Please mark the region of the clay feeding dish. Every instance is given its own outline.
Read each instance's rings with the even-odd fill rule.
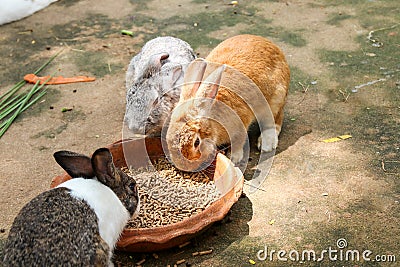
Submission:
[[[208,171],[213,174],[213,179],[220,191],[222,191],[222,196],[201,212],[193,215],[179,222],[163,226],[148,228],[125,228],[117,245],[118,250],[133,252],[149,252],[158,251],[174,247],[184,243],[188,241],[210,227],[213,223],[223,219],[231,208],[234,203],[238,201],[243,189],[244,178],[240,170],[234,166],[232,162],[222,154],[217,154],[213,169]],[[160,138],[145,138],[147,139],[125,140],[119,141],[107,146],[110,150],[113,156],[114,164],[118,167],[131,167],[135,168],[146,167],[150,161],[164,156]],[[66,172],[54,178],[51,184],[52,188],[71,178]]]

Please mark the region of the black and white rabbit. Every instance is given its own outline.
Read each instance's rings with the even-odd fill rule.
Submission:
[[[139,212],[139,200],[136,182],[122,171],[114,166],[111,152],[106,148],[100,148],[94,152],[91,158],[77,153],[66,151],[61,151],[54,153],[55,160],[73,179],[67,181],[54,188],[40,194],[24,206],[15,219],[5,244],[4,251],[3,266],[114,266],[111,259],[114,247],[128,220]]]

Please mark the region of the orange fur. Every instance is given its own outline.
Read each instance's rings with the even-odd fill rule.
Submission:
[[[205,60],[209,62],[224,64],[228,65],[241,72],[251,79],[260,89],[269,104],[277,126],[281,127],[283,119],[283,108],[285,104],[290,80],[290,72],[289,67],[281,50],[269,40],[260,36],[250,35],[238,35],[224,41],[211,51]],[[243,122],[247,128],[254,119],[249,109],[241,108],[244,104],[242,100],[224,88],[219,89],[217,99],[229,105],[238,112]],[[251,121],[245,118],[252,117]]]
[[[255,114],[264,114],[265,106],[259,106],[268,101],[275,123],[276,140],[267,140],[273,142],[271,149],[275,148],[283,119],[283,108],[285,104],[290,80],[290,71],[282,51],[270,41],[262,37],[253,35],[238,35],[224,41],[212,50],[205,60],[207,66],[199,61],[201,65],[193,63],[194,68],[189,67],[185,77],[186,82],[191,81],[191,85],[183,85],[180,100],[172,115],[170,124],[167,133],[167,143],[173,157],[177,160],[176,154],[179,152],[197,168],[201,162],[193,163],[211,157],[207,155],[216,151],[207,143],[202,141],[209,139],[216,145],[228,144],[232,140],[244,146],[246,131],[255,118]],[[200,116],[206,114],[223,115],[218,119],[214,120]],[[205,97],[214,103],[206,102],[202,104],[194,100]],[[220,85],[215,97],[215,85],[208,85],[206,81]],[[199,137],[201,141],[202,146],[195,146],[195,141]],[[178,168],[189,164],[181,162],[181,166],[175,162]],[[240,161],[243,155],[239,153],[236,160]],[[198,82],[193,84],[199,78],[203,80],[200,86]],[[251,97],[247,102],[243,99],[246,95]],[[238,117],[242,124],[242,128],[238,127]],[[230,67],[221,69],[221,63]],[[215,105],[215,101],[227,106]],[[223,108],[230,108],[229,113]],[[255,103],[256,109],[250,107]],[[265,148],[263,144],[263,151],[271,148]],[[264,130],[271,126],[265,125]],[[244,134],[241,130],[245,127]],[[271,124],[264,121],[263,124]]]

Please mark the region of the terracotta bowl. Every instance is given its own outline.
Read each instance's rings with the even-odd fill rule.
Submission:
[[[240,170],[234,166],[230,160],[222,154],[218,154],[215,161],[215,167],[213,170],[213,178],[218,188],[224,192],[223,196],[201,212],[177,223],[153,228],[125,228],[117,245],[118,250],[133,252],[149,252],[158,251],[174,247],[184,243],[196,236],[216,222],[224,218],[234,203],[238,201],[243,189],[244,178]],[[156,138],[148,138],[137,140],[127,140],[119,141],[108,146],[113,155],[114,163],[117,167],[127,167],[127,161],[129,165],[136,168],[148,165],[149,161],[164,156],[160,139]],[[65,173],[54,178],[51,184],[52,188],[71,178],[68,174]]]

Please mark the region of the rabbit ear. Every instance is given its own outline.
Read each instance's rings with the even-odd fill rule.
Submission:
[[[177,66],[172,69],[172,84],[174,84],[179,78],[182,72],[182,66],[180,65]]]
[[[165,94],[166,93],[170,90],[172,90],[177,86],[176,83],[180,77],[182,73],[182,67],[179,63],[179,65],[173,67],[173,68],[166,70],[167,71],[167,75],[161,75],[162,79],[162,84],[163,84],[162,88],[164,89],[162,93],[161,91],[161,94]]]
[[[169,58],[169,54],[164,52],[162,53],[154,54],[150,56],[150,58],[148,62],[148,64],[146,64],[143,70],[142,76],[145,78],[148,78],[153,75],[153,74],[158,72],[165,63],[165,62],[162,61],[168,58]]]
[[[202,83],[196,95],[196,96],[200,97],[204,97],[208,98],[215,99],[218,93],[222,77],[223,72],[225,71],[226,65],[224,64],[212,72]]]
[[[93,178],[95,175],[92,166],[90,157],[69,151],[58,151],[53,154],[56,161],[72,178],[84,177],[85,178]]]
[[[189,84],[188,86],[183,86],[181,93],[181,96],[182,100],[186,100],[192,98],[197,92],[203,78],[203,76],[207,66],[207,62],[200,58],[198,58],[190,63],[185,74],[184,84],[190,83]]]
[[[163,64],[163,62],[162,61],[169,58],[169,54],[165,52],[162,53],[150,56],[150,65],[149,63],[150,68],[153,68],[160,69]]]
[[[94,153],[91,159],[91,162],[93,169],[95,175],[100,182],[110,187],[110,188],[114,188],[119,184],[121,180],[115,169],[112,156],[108,148],[98,148]]]

